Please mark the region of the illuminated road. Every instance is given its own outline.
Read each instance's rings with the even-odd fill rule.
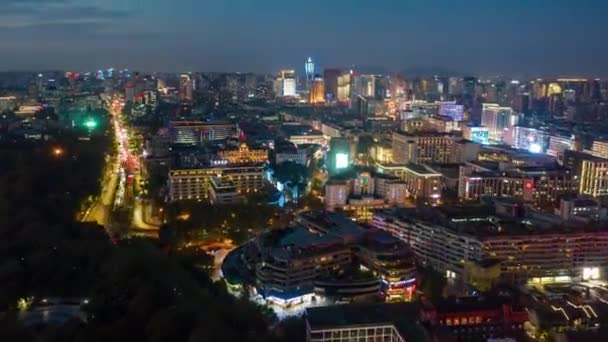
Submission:
[[[105,173],[102,178],[102,183],[101,194],[89,208],[81,220],[84,222],[94,222],[107,228],[108,220],[113,204],[117,186],[118,184],[118,174],[120,167],[120,162],[118,158],[113,158],[108,162],[112,163],[106,167]],[[110,119],[112,126],[115,126],[115,115],[111,115]]]
[[[132,209],[132,220],[131,224],[134,231],[146,234],[157,234],[159,227],[146,221],[145,216],[146,203],[133,194],[139,190],[139,185],[142,181],[141,168],[139,157],[136,152],[130,149],[129,138],[131,135],[130,128],[121,118],[121,113],[124,103],[120,100],[114,100],[112,108],[112,113],[119,154],[119,168],[116,173],[118,176],[118,191],[113,204],[115,208],[124,207],[128,207]]]
[[[157,235],[159,227],[146,221],[145,214],[147,203],[137,198],[134,193],[135,187],[139,185],[141,181],[139,158],[129,147],[129,126],[122,122],[121,113],[124,104],[120,98],[115,98],[108,104],[111,122],[117,147],[117,157],[110,161],[111,165],[106,168],[106,173],[103,177],[101,196],[91,205],[82,218],[82,222],[96,222],[108,229],[109,220],[113,210],[126,208],[132,210],[132,218],[130,224],[133,229],[133,235],[141,235],[152,236]]]
[[[151,224],[144,219],[144,212],[145,208],[148,204],[143,201],[138,199],[135,203],[133,211],[133,227],[142,230],[152,230],[156,231],[160,228],[157,225]]]

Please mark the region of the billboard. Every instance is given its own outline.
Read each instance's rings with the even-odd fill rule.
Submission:
[[[439,115],[443,116],[448,117],[455,121],[463,121],[464,119],[464,106],[462,105],[453,104],[449,103],[444,103],[440,105],[439,110]]]

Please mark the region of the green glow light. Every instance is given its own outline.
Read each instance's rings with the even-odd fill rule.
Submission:
[[[88,129],[93,129],[97,127],[97,122],[91,119],[89,119],[84,123],[85,127],[90,128]]]

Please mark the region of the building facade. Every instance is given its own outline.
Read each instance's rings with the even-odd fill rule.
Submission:
[[[186,200],[199,200],[208,199],[210,195],[210,181],[212,177],[223,177],[233,182],[240,194],[255,193],[264,186],[264,164],[258,164],[256,165],[240,165],[232,166],[228,165],[216,167],[212,167],[193,169],[174,169],[169,171],[169,197],[170,201]]]
[[[577,230],[566,230],[558,228],[532,231],[528,230],[511,230],[505,225],[500,229],[494,224],[501,221],[490,215],[466,215],[462,209],[459,215],[454,215],[440,221],[441,213],[435,212],[434,218],[430,216],[422,217],[413,213],[402,215],[393,213],[381,212],[375,214],[372,223],[375,228],[387,231],[406,242],[412,249],[419,261],[445,274],[446,278],[464,282],[467,277],[465,263],[471,262],[481,265],[490,261],[499,260],[501,270],[500,277],[503,281],[518,284],[545,278],[581,276],[585,268],[596,267],[604,270],[608,264],[608,232],[604,230],[589,231]]]

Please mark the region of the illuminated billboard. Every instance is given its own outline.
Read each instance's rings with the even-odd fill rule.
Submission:
[[[439,109],[439,113],[441,116],[450,117],[452,120],[457,121],[463,121],[464,119],[464,106],[462,105],[453,104],[449,103],[445,103],[441,104]]]
[[[489,132],[487,128],[483,127],[472,127],[470,130],[470,136],[469,140],[470,140],[477,143],[485,145],[489,144]]]
[[[338,169],[343,169],[347,168],[349,163],[348,160],[348,154],[344,153],[336,153],[336,159],[335,168]]]

